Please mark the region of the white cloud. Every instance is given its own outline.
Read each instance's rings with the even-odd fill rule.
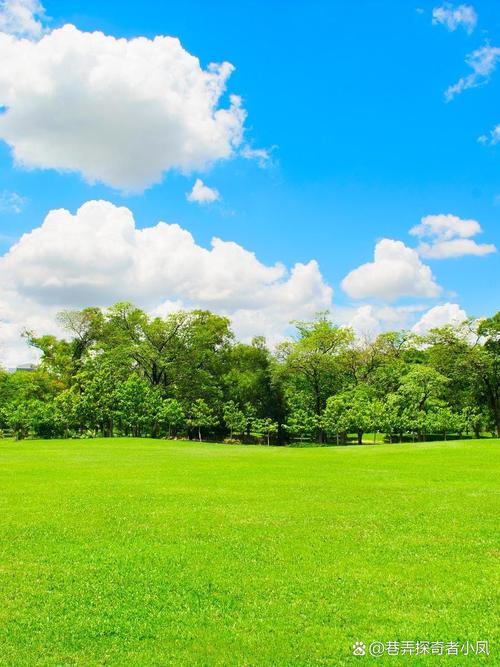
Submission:
[[[433,24],[441,24],[447,27],[447,30],[454,31],[460,26],[464,28],[469,35],[473,32],[477,23],[477,15],[473,6],[463,4],[455,6],[447,2],[444,6],[436,7],[432,10],[432,20]]]
[[[34,38],[38,37],[42,34],[43,30],[41,19],[44,14],[44,8],[38,0],[0,0],[0,32],[26,37]]]
[[[457,304],[450,303],[446,303],[434,307],[427,311],[413,327],[413,332],[420,334],[424,334],[435,328],[450,324],[459,324],[467,318],[466,312]]]
[[[448,102],[458,94],[468,89],[478,87],[487,83],[491,75],[494,71],[500,58],[500,48],[487,45],[477,49],[466,57],[466,64],[472,68],[473,72],[467,76],[460,78],[458,82],[450,86],[445,92],[445,97]]]
[[[373,339],[383,331],[404,330],[411,330],[420,334],[427,333],[430,329],[448,324],[458,324],[465,320],[467,316],[465,311],[456,304],[446,303],[430,308],[422,304],[395,306],[366,304],[355,307],[346,307],[332,306],[334,320],[343,326],[351,326],[357,335],[363,339]]]
[[[427,215],[421,219],[421,223],[410,230],[410,234],[418,237],[431,239],[431,243],[425,242],[419,244],[418,251],[421,256],[434,259],[440,259],[470,255],[482,256],[496,251],[496,247],[492,244],[480,244],[469,238],[482,232],[479,222],[472,219],[463,219],[451,214]]]
[[[0,193],[0,211],[7,212],[20,213],[24,207],[26,203],[26,198],[22,196],[15,192],[5,190]]]
[[[7,340],[9,352],[0,351],[4,359],[9,356],[10,361],[26,361],[26,353],[23,347],[16,347],[12,341],[19,331],[38,318],[44,327],[35,327],[42,331],[50,327],[53,316],[60,308],[78,308],[90,305],[106,306],[118,300],[129,300],[150,311],[163,312],[182,306],[207,308],[232,318],[237,334],[244,338],[264,332],[273,343],[283,334],[292,319],[313,317],[315,313],[331,307],[332,290],[323,280],[317,263],[297,264],[289,270],[281,264],[265,265],[252,253],[235,243],[213,238],[210,250],[199,246],[190,233],[178,225],[160,222],[155,226],[137,229],[131,211],[104,201],[89,201],[73,215],[64,209],[50,211],[41,226],[22,237],[0,260],[0,340]]]
[[[271,149],[257,148],[253,148],[248,145],[246,145],[241,148],[240,155],[246,159],[251,160],[256,160],[260,168],[265,168],[272,164],[272,152],[275,147],[274,145]]]
[[[500,124],[498,124],[490,131],[488,135],[481,135],[478,139],[479,142],[485,144],[494,145],[500,142]]]
[[[208,187],[200,178],[197,178],[193,186],[192,190],[188,193],[186,197],[188,201],[203,204],[211,203],[220,199],[220,195],[217,189]]]
[[[29,300],[22,298],[14,292],[0,288],[0,366],[7,368],[14,368],[19,364],[36,362],[39,356],[36,350],[27,346],[26,342],[21,337],[21,333],[25,330],[32,330],[47,333],[58,333],[55,317],[57,313],[57,309],[53,307],[38,307]]]
[[[439,295],[441,288],[435,281],[430,268],[422,263],[416,251],[408,247],[400,241],[388,239],[383,239],[375,245],[374,261],[362,265],[350,272],[342,281],[342,288],[351,297],[355,299],[374,298],[390,301],[406,296],[423,297],[434,297]]]
[[[443,259],[461,257],[467,255],[484,256],[496,252],[496,248],[494,244],[479,244],[475,241],[470,239],[455,239],[447,241],[442,241],[431,244],[423,243],[418,247],[419,254],[423,257],[431,259]]]
[[[410,234],[420,237],[434,237],[440,240],[448,240],[455,237],[466,238],[473,236],[481,232],[480,224],[476,220],[470,219],[462,219],[457,216],[450,214],[427,215],[421,219],[421,223],[410,230]]]
[[[364,304],[359,306],[333,306],[332,313],[335,321],[344,326],[351,326],[357,335],[365,339],[373,339],[383,331],[405,329],[409,328],[415,320],[415,314],[425,311],[427,306],[419,304],[403,306],[397,306]]]
[[[125,191],[139,191],[161,180],[163,172],[174,169],[187,173],[233,156],[242,140],[245,112],[239,97],[231,94],[229,106],[220,106],[228,79],[234,68],[230,63],[212,64],[203,70],[198,59],[184,49],[177,38],[169,37],[120,39],[98,32],[82,32],[70,24],[46,34],[36,43],[0,32],[0,105],[7,109],[0,116],[0,138],[11,146],[16,164],[28,168],[48,168],[78,172],[89,182],[99,181]]]

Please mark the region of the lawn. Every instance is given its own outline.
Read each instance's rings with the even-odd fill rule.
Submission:
[[[45,665],[188,666],[289,666],[371,664],[482,664],[482,658],[461,656],[359,658],[351,656],[354,641],[490,641],[490,655],[485,664],[500,664],[496,619],[499,545],[497,541],[499,440],[300,449],[123,439],[76,441],[0,441],[0,664],[16,667]]]

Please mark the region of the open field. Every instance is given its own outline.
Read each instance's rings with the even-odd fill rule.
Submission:
[[[0,442],[0,666],[113,665],[119,666],[216,665],[289,666],[363,664],[477,664],[483,660],[472,656],[353,658],[351,645],[356,641],[457,640],[490,640],[490,656],[484,664],[499,664],[495,614],[499,548],[497,540],[499,440],[329,448],[287,449],[125,439],[106,440]]]

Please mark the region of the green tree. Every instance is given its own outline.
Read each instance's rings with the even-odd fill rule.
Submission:
[[[110,437],[114,434],[114,422],[116,405],[115,400],[115,391],[118,381],[122,378],[117,378],[117,373],[114,364],[105,356],[98,356],[85,366],[83,370],[79,372],[76,379],[81,391],[81,396],[79,402],[79,411],[81,420],[90,431],[101,432],[103,436]]]
[[[279,429],[278,423],[274,421],[270,418],[258,418],[253,420],[252,425],[252,434],[259,438],[259,439],[265,437],[268,446],[270,445],[270,441],[271,437],[277,434]]]
[[[236,404],[232,401],[229,401],[223,405],[223,414],[224,422],[230,433],[230,438],[232,439],[234,434],[238,435],[242,435],[246,432],[247,426],[247,418],[244,412],[240,410]]]
[[[350,426],[349,401],[348,395],[344,393],[340,393],[328,398],[326,405],[321,418],[323,428],[328,435],[336,437],[337,446],[341,442],[345,444]]]
[[[11,408],[8,420],[8,424],[14,433],[16,439],[19,440],[26,438],[30,434],[31,426],[31,407],[29,402],[23,402]]]
[[[168,437],[170,438],[172,434],[177,435],[178,431],[184,427],[186,423],[186,418],[184,410],[181,403],[175,399],[170,398],[162,401],[159,411],[159,418],[161,423],[167,427]]]
[[[243,343],[236,343],[229,351],[227,359],[227,371],[223,377],[224,392],[228,399],[241,406],[251,406],[259,417],[270,416],[278,421],[283,419],[284,409],[283,397],[280,383],[273,382],[273,360],[267,348],[263,337],[255,337],[250,345]],[[249,411],[245,407],[245,412]]]
[[[343,354],[354,339],[353,332],[347,328],[340,328],[334,325],[325,314],[321,314],[312,322],[296,322],[297,335],[294,341],[283,343],[278,350],[278,358],[280,362],[279,374],[287,387],[285,391],[287,397],[298,392],[302,394],[306,402],[302,406],[304,410],[309,410],[315,414],[318,425],[328,397],[341,389],[345,371]]]
[[[474,365],[481,381],[482,390],[480,396],[483,397],[491,412],[492,418],[497,435],[500,437],[500,312],[498,312],[492,317],[479,322],[478,333],[483,346],[475,346]]]
[[[198,434],[199,441],[202,441],[202,430],[210,430],[218,425],[219,421],[212,408],[202,399],[196,399],[191,405],[188,420],[188,425],[196,429]]]
[[[437,405],[426,414],[426,423],[425,428],[428,433],[432,433],[441,434],[447,441],[447,436],[451,433],[458,433],[461,428],[461,424],[460,415],[452,411],[450,407],[445,404]]]
[[[80,400],[80,394],[73,388],[69,389],[65,389],[54,398],[54,404],[57,416],[57,419],[64,437],[68,437],[83,432],[85,426],[81,419]]]
[[[320,420],[315,413],[302,408],[296,408],[289,412],[285,427],[287,431],[293,438],[304,440],[302,439],[312,440],[316,437],[320,424]]]
[[[113,420],[119,426],[121,431],[128,435],[138,436],[145,435],[156,435],[156,418],[161,401],[160,397],[146,380],[135,374],[132,374],[123,381],[117,384],[113,393]]]

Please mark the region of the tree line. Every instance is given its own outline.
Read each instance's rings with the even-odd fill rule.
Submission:
[[[325,312],[308,322],[294,322],[295,334],[271,351],[262,336],[247,343],[236,341],[228,319],[207,311],[178,312],[155,318],[129,303],[119,303],[105,310],[97,308],[60,312],[58,320],[65,337],[24,332],[28,343],[41,352],[40,363],[33,372],[0,370],[0,435],[14,434],[16,438],[41,437],[147,436],[169,438],[180,437],[254,443],[279,444],[301,441],[344,444],[352,438],[361,444],[364,433],[382,433],[388,441],[423,440],[431,436],[449,437],[488,432],[500,435],[500,312],[488,319],[468,320],[457,326],[446,325],[422,336],[406,331],[383,333],[374,340],[360,340],[350,328],[335,326]]]

